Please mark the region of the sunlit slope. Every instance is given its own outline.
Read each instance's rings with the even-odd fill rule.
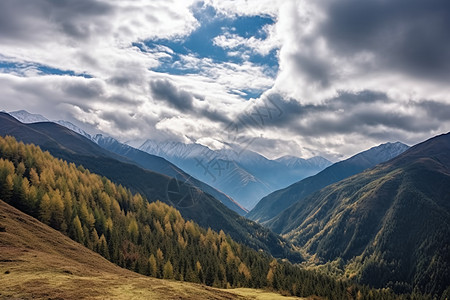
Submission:
[[[111,263],[102,257],[35,219],[0,201],[0,299],[16,298],[75,299],[207,299],[300,299],[292,297],[284,297],[278,294],[252,289],[222,290],[201,285],[146,277],[119,267]]]

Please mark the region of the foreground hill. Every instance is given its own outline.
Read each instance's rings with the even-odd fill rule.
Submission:
[[[141,275],[119,267],[46,225],[14,208],[0,200],[0,298],[33,299],[167,299],[300,299],[292,297],[285,297],[268,291],[248,289],[233,289],[223,290],[196,284],[158,279]]]
[[[296,202],[301,201],[307,196],[320,189],[326,186],[361,172],[378,164],[389,160],[397,156],[407,150],[408,146],[399,142],[394,143],[386,143],[357,154],[348,159],[339,162],[332,165],[315,175],[304,179],[285,188],[274,192],[261,199],[255,207],[245,216],[249,219],[264,223],[270,220]]]
[[[410,291],[416,288],[423,292],[439,295],[445,291],[450,293],[450,134],[445,134],[430,139],[411,148],[391,161],[381,164],[374,168],[327,187],[298,202],[269,222],[269,226],[286,237],[323,262],[335,261],[342,265],[349,276],[357,277],[360,282],[380,287],[389,285],[398,291]]]
[[[105,176],[114,182],[130,188],[134,192],[138,192],[151,202],[159,200],[177,208],[185,219],[194,221],[204,228],[211,228],[217,231],[222,230],[233,237],[236,241],[241,242],[257,250],[261,249],[277,257],[289,258],[293,261],[300,261],[302,256],[293,252],[288,244],[276,234],[254,222],[246,219],[229,209],[215,198],[186,182],[158,173],[143,169],[124,157],[107,151],[88,139],[64,127],[54,123],[43,123],[25,124],[21,123],[6,113],[0,113],[0,136],[13,135],[17,140],[38,145],[44,150],[48,151],[55,157],[83,166],[92,172]]]

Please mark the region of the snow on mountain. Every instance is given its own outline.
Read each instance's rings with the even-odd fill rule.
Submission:
[[[307,167],[314,168],[319,168],[323,169],[327,167],[332,164],[331,162],[324,158],[320,156],[316,156],[308,159],[305,159],[294,156],[287,155],[276,159],[276,161],[281,163],[285,165],[290,168],[303,168]]]
[[[48,122],[50,121],[46,118],[39,114],[32,114],[24,110],[17,110],[19,111],[8,112],[8,113],[19,121],[23,123],[31,123],[44,122]]]
[[[146,140],[138,149],[154,155],[161,156],[201,180],[228,194],[246,208],[251,209],[262,197],[275,190],[289,185],[301,179],[319,172],[331,163],[322,158],[315,158],[307,160],[296,157],[294,162],[290,165],[276,160],[271,160],[251,150],[241,148],[237,145],[229,145],[219,150],[213,150],[201,144],[186,144],[179,142],[158,142],[151,140]]]
[[[77,126],[70,122],[62,120],[57,120],[59,121],[54,121],[54,122],[71,130],[91,140],[93,140],[92,139],[91,135],[86,132]]]
[[[22,123],[26,123],[51,122],[56,123],[69,129],[89,139],[92,139],[91,135],[72,123],[64,120],[51,121],[45,117],[39,114],[33,114],[28,112],[24,110],[17,110],[19,111],[8,112],[8,114],[12,116]]]

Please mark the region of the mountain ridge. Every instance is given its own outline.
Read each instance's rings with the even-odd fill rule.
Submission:
[[[138,192],[152,202],[159,200],[178,208],[186,220],[194,220],[201,226],[206,228],[210,227],[218,231],[222,229],[233,237],[237,242],[241,242],[257,250],[261,249],[270,253],[276,257],[288,257],[294,261],[301,261],[301,256],[293,252],[289,244],[269,230],[252,221],[247,220],[228,208],[212,196],[189,184],[165,175],[143,169],[130,160],[106,150],[84,137],[64,127],[54,123],[45,123],[23,124],[8,114],[0,113],[0,136],[10,135],[25,143],[33,143],[48,151],[55,157],[81,165],[93,172],[106,177],[114,182],[128,187],[134,192]]]
[[[316,191],[328,185],[336,182],[358,173],[379,163],[393,158],[409,148],[408,146],[399,142],[387,143],[376,146],[354,155],[346,160],[338,162],[326,168],[317,174],[306,178],[283,189],[273,192],[261,199],[258,203],[246,216],[251,219],[259,222],[264,223],[270,220],[296,202]]]
[[[322,263],[340,262],[344,272],[357,278],[359,282],[376,287],[391,287],[397,292],[407,292],[417,288],[422,292],[439,296],[445,291],[450,291],[450,211],[450,133],[434,137],[416,145],[398,156],[372,168],[326,187],[297,202],[268,222],[268,226],[310,254],[315,254],[316,259]]]
[[[152,140],[147,140],[138,147],[142,151],[163,157],[200,180],[229,195],[246,208],[252,208],[258,200],[272,191],[285,186],[299,179],[319,172],[326,165],[332,163],[326,160],[310,159],[304,164],[292,167],[276,160],[271,160],[257,153],[247,149],[243,149],[236,145],[230,145],[226,148],[218,150],[213,150],[201,144],[186,144],[179,142],[156,142]],[[129,144],[136,144],[129,140]]]

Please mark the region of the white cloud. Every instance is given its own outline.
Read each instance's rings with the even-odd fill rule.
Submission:
[[[237,34],[228,32],[228,31],[221,35],[215,37],[213,40],[214,45],[221,47],[228,50],[232,50],[241,47],[247,48],[253,52],[264,56],[269,54],[271,51],[280,47],[281,43],[277,36],[275,32],[275,25],[265,25],[263,29],[267,37],[265,39],[257,38],[253,36],[249,38],[245,38]],[[244,55],[246,51],[244,49],[243,53]]]
[[[118,1],[82,0],[77,1],[23,0],[0,0],[0,60],[16,64],[18,68],[3,67],[0,71],[0,89],[2,93],[2,109],[10,110],[25,109],[56,119],[64,118],[91,131],[103,131],[120,139],[128,139],[147,137],[197,141],[217,146],[227,141],[225,129],[229,122],[236,119],[249,105],[261,104],[268,95],[281,95],[280,104],[284,104],[284,114],[277,120],[269,120],[264,127],[243,132],[243,136],[258,137],[251,147],[270,157],[286,154],[309,156],[322,154],[332,158],[351,154],[387,140],[401,140],[411,144],[449,129],[450,88],[448,84],[450,43],[443,37],[447,31],[446,10],[436,12],[425,3],[415,0],[400,10],[399,0],[387,2],[385,7],[374,0],[363,1],[351,0],[334,1],[278,0],[249,1],[241,0],[207,0],[202,5],[212,5],[222,18],[238,18],[242,16],[270,16],[275,22],[263,28],[266,38],[242,37],[230,28],[214,39],[214,44],[228,51],[228,55],[243,58],[245,63],[219,62],[190,53],[181,54],[165,46],[146,47],[144,41],[148,39],[182,40],[200,26],[191,9],[200,2],[193,0]],[[184,111],[182,105],[166,105],[154,97],[150,83],[158,80],[171,83],[164,86],[192,102]],[[266,55],[275,49],[277,53],[279,72],[274,79],[273,70],[248,60],[254,54]],[[46,75],[39,70],[42,65],[94,77]],[[168,60],[182,75],[173,75],[150,71]],[[370,24],[356,18],[348,8],[352,6],[357,14],[364,15],[368,7],[377,10]],[[259,99],[244,100],[245,92],[265,92]],[[428,43],[423,45],[408,35],[401,35],[402,30],[408,33],[413,32]],[[385,26],[391,26],[393,35],[387,35]],[[415,55],[423,53],[424,58],[414,60]],[[435,0],[443,5],[445,0]]]
[[[252,16],[261,15],[276,16],[278,12],[279,6],[285,1],[281,0],[260,0],[256,1],[240,0],[207,0],[204,5],[210,5],[216,9],[220,13],[228,15],[237,16]]]

